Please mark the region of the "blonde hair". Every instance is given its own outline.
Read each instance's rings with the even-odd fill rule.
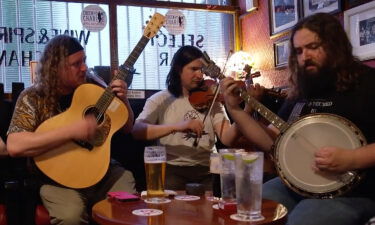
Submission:
[[[39,94],[44,97],[46,106],[50,113],[56,113],[58,108],[58,100],[60,96],[59,92],[59,88],[61,83],[61,79],[59,74],[64,67],[66,66],[67,60],[66,60],[69,54],[69,45],[71,44],[72,40],[77,41],[74,38],[66,35],[58,35],[49,41],[44,50],[38,64],[37,72],[36,77],[35,86]]]

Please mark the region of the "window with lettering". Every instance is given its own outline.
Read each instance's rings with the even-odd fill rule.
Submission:
[[[135,64],[136,73],[133,77],[132,89],[166,89],[165,85],[166,77],[169,71],[172,58],[174,54],[181,46],[188,45],[193,45],[208,53],[209,56],[220,66],[224,66],[228,53],[234,45],[233,22],[233,17],[229,14],[203,11],[183,10],[177,10],[183,15],[184,19],[183,23],[184,28],[182,33],[177,35],[171,34],[164,26],[160,29],[158,34],[150,40]],[[151,16],[156,12],[166,15],[170,11],[166,9],[124,6],[118,6],[117,10],[118,32],[118,46],[119,64],[124,63],[130,53],[142,36],[142,27],[146,26],[146,22],[149,21]],[[137,21],[132,19],[138,17]]]
[[[4,84],[5,92],[11,92],[12,82],[23,82],[26,87],[31,86],[30,61],[38,61],[41,53],[49,39],[59,34],[66,34],[77,37],[86,50],[88,67],[93,68],[100,66],[105,68],[111,66],[110,59],[109,16],[109,7],[105,4],[97,4],[105,11],[108,21],[107,26],[99,32],[91,32],[84,28],[81,22],[81,11],[90,4],[71,2],[60,2],[40,0],[26,1],[0,0],[0,83]],[[151,39],[134,65],[136,70],[131,89],[165,89],[165,80],[173,54],[183,45],[193,45],[207,52],[219,65],[223,65],[227,54],[233,45],[233,16],[229,14],[203,11],[179,10],[185,17],[185,24],[183,33],[176,35],[170,34],[163,26],[158,35]],[[155,12],[166,14],[168,9],[118,5],[117,9],[118,59],[120,65],[124,62],[141,37],[146,23]],[[222,0],[174,0],[178,2],[205,4],[227,4]]]
[[[101,65],[110,65],[109,30],[108,24],[101,32],[90,32],[83,28],[81,21],[81,15],[82,9],[89,4],[44,1],[26,1],[0,0],[0,82],[4,84],[5,92],[11,92],[12,82],[23,82],[26,88],[31,85],[30,66],[30,61],[38,61],[41,53],[49,39],[59,34],[67,34],[78,38],[85,49],[88,56],[87,59],[88,66]],[[99,5],[108,14],[108,5]]]

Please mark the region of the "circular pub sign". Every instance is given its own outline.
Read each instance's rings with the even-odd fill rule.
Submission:
[[[97,32],[103,30],[107,23],[107,16],[104,10],[100,7],[96,5],[89,5],[85,7],[81,13],[81,20],[83,27],[92,32]]]
[[[181,34],[184,32],[185,28],[186,20],[184,15],[181,11],[177,10],[170,10],[166,13],[165,18],[166,18],[164,26],[170,34],[177,35]]]

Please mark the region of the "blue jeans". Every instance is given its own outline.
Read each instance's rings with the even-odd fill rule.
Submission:
[[[331,225],[335,224],[340,225],[364,225],[371,217],[375,215],[375,201],[368,198],[350,197],[339,197],[332,199],[313,199],[305,198],[289,189],[288,187],[283,184],[280,178],[275,178],[263,184],[263,198],[273,200],[283,204],[288,210],[288,218],[287,225]]]

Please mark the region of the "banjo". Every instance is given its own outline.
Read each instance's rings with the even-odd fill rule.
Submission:
[[[271,153],[271,158],[275,163],[276,170],[281,179],[289,188],[306,197],[315,198],[331,198],[339,196],[349,191],[363,179],[364,175],[363,171],[350,171],[338,174],[337,173],[317,172],[312,169],[315,151],[325,146],[333,146],[353,150],[366,144],[366,140],[364,136],[357,126],[350,121],[340,116],[326,113],[316,113],[302,117],[292,123],[288,124],[245,91],[239,90],[240,95],[244,100],[248,104],[274,126],[280,130],[280,134],[276,140]],[[224,76],[220,70],[204,51],[203,61],[204,65],[202,71],[207,75],[214,78],[224,78]]]

